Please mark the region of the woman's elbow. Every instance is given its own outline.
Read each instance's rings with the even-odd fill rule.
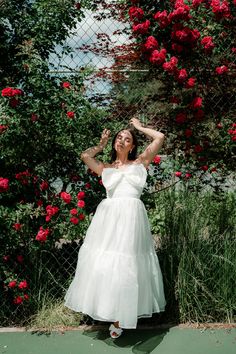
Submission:
[[[164,141],[165,137],[165,135],[163,133],[159,132],[158,133],[158,137],[157,138],[162,141]]]
[[[82,152],[80,156],[80,159],[83,161],[86,159],[87,155],[85,152]]]

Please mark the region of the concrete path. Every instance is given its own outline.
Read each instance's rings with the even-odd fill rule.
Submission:
[[[101,330],[77,330],[61,332],[53,332],[49,334],[42,332],[8,332],[0,331],[0,354],[100,354],[115,354],[120,353],[151,354],[236,354],[236,328],[222,329],[198,329],[190,328],[172,327],[165,329],[148,329],[126,330],[120,338],[114,340],[109,337],[107,331]]]

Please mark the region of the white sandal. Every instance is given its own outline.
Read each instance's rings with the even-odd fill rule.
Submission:
[[[112,338],[116,338],[120,337],[123,331],[121,328],[118,328],[113,325],[115,324],[111,324],[109,328],[110,334],[110,335]]]

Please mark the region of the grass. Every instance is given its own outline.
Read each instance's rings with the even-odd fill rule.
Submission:
[[[39,330],[44,329],[42,330],[50,332],[56,329],[60,329],[64,327],[78,327],[78,326],[83,318],[83,314],[76,313],[65,307],[63,302],[60,300],[53,301],[55,300],[45,298],[45,300],[41,307],[36,314],[32,316],[27,327],[34,330]]]
[[[236,309],[236,289],[235,285],[236,273],[236,199],[234,193],[224,193],[217,195],[211,192],[200,193],[186,189],[180,192],[173,190],[160,194],[156,205],[157,213],[161,214],[164,227],[160,228],[160,240],[161,247],[158,251],[164,277],[167,300],[169,305],[168,311],[175,314],[180,322],[226,322],[231,323],[235,321]]]

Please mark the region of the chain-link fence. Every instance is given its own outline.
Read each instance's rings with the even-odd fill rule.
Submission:
[[[85,83],[85,94],[92,104],[107,109],[120,123],[120,127],[127,126],[130,117],[138,111],[141,118],[145,121],[148,112],[149,102],[147,97],[139,97],[139,101],[131,100],[125,107],[123,103],[125,94],[119,90],[125,89],[121,84],[128,78],[139,86],[139,91],[143,89],[147,95],[152,96],[151,99],[155,101],[154,94],[148,90],[146,79],[149,74],[149,69],[137,67],[131,64],[132,48],[134,39],[131,39],[127,24],[119,20],[119,7],[111,18],[111,10],[109,6],[104,11],[104,1],[100,10],[93,12],[88,10],[83,21],[79,23],[76,29],[67,40],[63,46],[57,48],[58,55],[50,57],[51,75],[68,75],[85,70],[86,67],[91,67],[91,73]],[[82,241],[74,242],[66,242],[62,240],[56,246],[54,250],[46,251],[37,251],[33,254],[25,254],[23,248],[22,253],[26,261],[22,262],[15,254],[15,259],[9,262],[9,268],[12,267],[12,261],[17,269],[18,275],[29,280],[29,287],[26,294],[30,297],[29,304],[24,303],[24,307],[18,306],[11,301],[2,305],[5,307],[0,310],[2,326],[19,324],[40,326],[40,324],[47,327],[61,325],[72,326],[78,324],[90,324],[95,322],[87,316],[71,317],[70,311],[63,308],[63,298],[75,271],[78,251]],[[208,110],[211,114],[228,111],[229,107],[231,112],[235,112],[236,104],[234,92],[226,90],[226,86],[217,81],[207,102]],[[179,319],[174,299],[164,315],[164,321]],[[159,314],[150,319],[141,321],[154,325],[163,320]],[[155,111],[162,113],[162,102],[155,102],[156,106]],[[53,322],[47,322],[47,318],[53,314],[58,318]],[[225,50],[232,45],[226,37],[225,42]],[[160,92],[162,88],[157,83],[156,89]],[[73,49],[72,52],[65,50],[67,46]],[[122,102],[119,102],[119,97],[123,93]],[[157,126],[159,122],[157,118],[154,122]],[[160,254],[160,262],[164,255]],[[41,322],[38,314],[42,316]],[[236,75],[232,71],[230,75]]]

